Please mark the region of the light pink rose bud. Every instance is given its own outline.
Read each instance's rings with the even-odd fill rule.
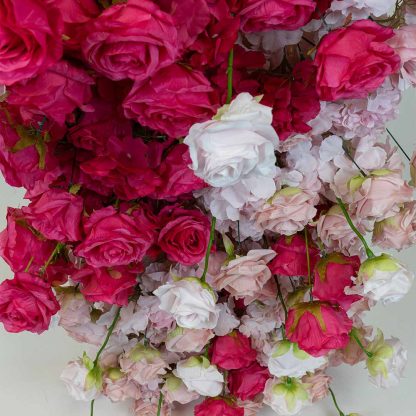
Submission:
[[[331,381],[331,377],[327,375],[322,371],[318,371],[307,375],[302,378],[302,382],[309,386],[307,388],[311,401],[314,402],[324,399],[328,395],[330,383]]]
[[[413,191],[402,178],[392,171],[385,169],[371,171],[370,176],[366,177],[358,176],[351,178],[348,185],[351,193],[352,201],[350,208],[358,218],[380,221],[399,212],[401,204],[411,201],[412,197]]]
[[[303,230],[306,225],[313,219],[317,211],[315,206],[319,201],[319,197],[316,193],[293,187],[287,187],[276,193],[271,200],[258,209],[253,216],[257,227],[263,230],[269,230],[276,233],[287,235],[292,235],[299,231]]]
[[[384,249],[393,249],[400,250],[408,247],[416,243],[416,202],[409,203],[406,203],[396,215],[387,218],[382,221],[375,223],[372,242],[376,245]]]
[[[165,343],[167,351],[176,352],[182,352],[180,353],[189,352],[201,352],[208,343],[210,339],[214,338],[214,334],[212,330],[202,329],[191,329],[183,328],[178,326],[178,327],[169,333],[168,334]]]

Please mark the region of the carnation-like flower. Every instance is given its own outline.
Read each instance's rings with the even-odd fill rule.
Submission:
[[[367,360],[367,365],[371,382],[379,387],[385,388],[389,388],[398,384],[403,374],[407,361],[407,352],[404,348],[399,339],[395,338],[384,340],[383,333],[379,330],[374,340],[365,348],[372,354]]]
[[[386,253],[376,257],[367,259],[361,266],[358,275],[357,282],[362,284],[362,289],[363,295],[375,301],[380,301],[385,304],[396,302],[403,298],[410,290],[414,278],[414,274],[408,270],[397,260]]]
[[[195,357],[192,357],[186,360],[179,361],[176,368],[173,372],[175,376],[179,377],[190,391],[194,391],[204,396],[215,397],[220,394],[223,388],[224,378],[222,374],[218,370],[216,366],[211,364],[204,356],[199,356]]]
[[[293,377],[298,378],[303,376],[309,372],[313,372],[317,369],[325,365],[328,361],[325,356],[319,357],[314,357],[303,351],[299,348],[298,344],[292,343],[286,340],[283,340],[274,345],[269,358],[268,367],[271,374],[277,377]]]
[[[184,328],[195,329],[212,329],[216,327],[219,315],[219,311],[216,306],[217,296],[212,289],[197,278],[187,278],[161,286],[153,293],[161,300],[160,309],[170,313],[174,316],[178,325]]]

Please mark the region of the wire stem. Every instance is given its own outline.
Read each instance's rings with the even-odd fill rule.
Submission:
[[[95,399],[91,401],[90,408],[90,416],[93,416],[94,414],[94,409]]]
[[[329,387],[329,391],[331,395],[333,402],[336,408],[339,413],[339,416],[345,416],[345,415],[341,410],[338,404],[334,393],[332,389],[330,388]]]
[[[206,276],[208,269],[210,253],[211,251],[215,235],[215,233],[216,217],[212,217],[211,227],[209,241],[207,249],[205,256],[205,260],[203,273],[201,277],[201,279],[204,283],[206,280]]]
[[[350,334],[356,342],[358,345],[367,356],[368,358],[372,358],[374,355],[373,353],[367,350],[366,349],[357,335],[356,332],[355,327],[351,332]]]
[[[400,144],[396,139],[388,128],[386,128],[386,130],[390,136],[402,152],[408,160],[409,161],[412,159],[409,156]]]
[[[283,307],[285,316],[285,321],[287,321],[288,313],[288,312],[283,296],[278,278],[276,275],[274,276],[277,287],[278,292],[278,296]]]

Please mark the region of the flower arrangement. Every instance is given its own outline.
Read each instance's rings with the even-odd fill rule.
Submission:
[[[176,405],[195,402],[195,416],[253,416],[267,405],[279,415],[297,415],[303,408],[331,395],[339,416],[347,416],[338,406],[327,371],[329,366],[366,364],[371,382],[383,388],[398,384],[406,361],[406,351],[397,338],[385,339],[381,330],[366,326],[362,316],[378,302],[385,304],[398,301],[410,290],[414,274],[386,251],[416,244],[415,155],[404,163],[385,124],[397,117],[402,91],[416,84],[416,3],[406,0],[59,0],[1,0],[0,5],[0,167],[8,185],[26,188],[27,207],[7,209],[7,228],[0,234],[0,253],[15,274],[0,284],[0,320],[8,332],[28,331],[39,334],[47,330],[54,315],[69,335],[89,348],[63,370],[62,379],[73,398],[90,402],[90,415],[94,415],[94,401],[102,394],[114,402],[131,400],[134,415],[169,416]],[[412,182],[403,178],[409,162]]]

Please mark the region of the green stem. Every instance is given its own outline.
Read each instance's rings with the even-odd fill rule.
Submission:
[[[334,404],[336,408],[339,413],[339,416],[345,416],[345,415],[341,410],[338,404],[334,393],[332,389],[330,388],[329,387],[329,391],[332,397],[333,401]]]
[[[42,271],[45,272],[47,268],[51,263],[56,255],[59,254],[59,253],[64,246],[62,243],[57,243],[53,251],[45,263],[42,268]]]
[[[90,416],[93,416],[94,414],[94,408],[95,400],[92,400],[90,406]]]
[[[283,307],[285,316],[285,321],[287,321],[288,313],[288,311],[285,303],[284,300],[280,285],[279,280],[278,282],[278,278],[275,274],[275,280],[277,287],[278,292],[278,296]]]
[[[206,276],[208,269],[209,259],[215,235],[215,233],[216,217],[212,217],[211,228],[210,233],[209,242],[205,256],[205,260],[203,273],[201,277],[202,282],[206,282]]]
[[[226,103],[228,104],[230,103],[232,99],[233,89],[233,69],[234,53],[234,49],[231,49],[228,59],[227,78],[227,99]]]
[[[29,271],[30,267],[34,260],[34,256],[31,256],[31,257],[24,271],[26,274]]]
[[[366,253],[368,258],[372,258],[375,257],[374,253],[373,253],[362,234],[360,233],[353,223],[350,216],[349,215],[345,205],[340,198],[337,198],[337,202],[341,209],[350,227],[358,237],[361,241],[365,248]]]
[[[164,393],[160,392],[158,405],[157,416],[161,416],[161,412],[163,401],[163,394]]]
[[[356,329],[354,327],[350,334],[354,339],[358,345],[367,356],[368,358],[372,358],[374,355],[373,353],[367,350],[366,349],[359,338],[356,333]]]
[[[386,130],[390,136],[402,152],[408,160],[409,162],[411,159],[403,148],[393,135],[390,130],[386,128]]]

